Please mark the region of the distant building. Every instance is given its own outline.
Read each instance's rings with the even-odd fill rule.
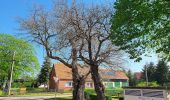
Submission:
[[[72,82],[72,74],[71,69],[64,65],[60,63],[59,64],[55,64],[54,63],[53,68],[50,75],[49,85],[49,89],[65,90],[72,90],[73,83]],[[102,78],[104,86],[106,87],[104,88],[112,88],[117,87],[128,86],[128,78],[124,72],[122,71],[116,71],[105,69],[100,69],[100,74]],[[85,87],[86,88],[94,88],[94,86],[93,82],[91,78],[91,75],[89,75],[86,80]],[[87,73],[89,69],[90,68],[83,68],[79,67],[78,69],[80,73]]]
[[[141,80],[143,76],[143,73],[141,72],[136,72],[135,71],[134,76],[136,80]]]

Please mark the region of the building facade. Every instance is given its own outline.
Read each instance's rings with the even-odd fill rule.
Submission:
[[[50,75],[49,84],[49,89],[56,89],[58,91],[65,91],[72,90],[73,83],[72,80],[72,74],[71,69],[64,65],[60,63],[56,64],[54,64]],[[105,69],[100,69],[100,74],[102,78],[104,86],[106,87],[104,88],[112,88],[119,87],[128,86],[128,78],[124,72],[122,71],[116,71]],[[91,75],[89,75],[86,80],[85,87],[86,88],[94,88],[94,86],[93,82],[91,78]],[[78,68],[81,73],[85,73],[88,72],[89,69],[87,67],[85,68]]]

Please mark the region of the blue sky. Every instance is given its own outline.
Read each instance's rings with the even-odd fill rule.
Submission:
[[[21,32],[17,29],[19,28],[17,21],[16,23],[16,18],[19,17],[24,17],[28,16],[30,10],[34,4],[40,4],[46,7],[47,9],[51,7],[52,5],[52,0],[1,0],[0,7],[0,33],[5,33],[13,35],[19,37],[21,37],[16,34]],[[157,62],[158,59],[156,54],[151,53],[151,56],[154,56],[152,57],[143,57],[143,59],[142,61],[137,63],[132,60],[129,60],[127,56],[126,59],[126,63],[124,65],[127,69],[131,69],[134,71],[132,72],[139,71],[142,69],[143,65],[152,61],[153,62]],[[40,64],[42,64],[43,60],[43,56],[44,56],[42,48],[39,46],[34,44],[35,49],[37,53],[37,56],[39,60]],[[82,1],[86,3],[87,5],[90,4],[98,2],[99,3],[105,3],[107,2],[112,3],[109,1],[115,1],[113,0],[79,0],[77,1]],[[69,2],[72,0],[68,0]]]

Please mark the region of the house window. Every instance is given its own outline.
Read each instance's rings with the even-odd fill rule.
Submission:
[[[88,88],[92,88],[93,86],[94,85],[90,82],[86,83],[86,85]]]
[[[66,82],[65,85],[65,87],[72,87],[73,86],[73,82]]]

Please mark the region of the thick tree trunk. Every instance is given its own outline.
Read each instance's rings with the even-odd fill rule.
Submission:
[[[85,84],[85,80],[81,78],[77,79],[72,79],[74,80],[73,83],[73,100],[84,100],[84,92]]]
[[[95,66],[94,65],[90,66],[91,68],[91,72],[92,78],[94,82],[94,85],[97,96],[97,100],[106,100],[104,92],[104,87],[100,76],[98,70],[98,66]]]
[[[72,54],[72,71],[73,85],[73,100],[84,100],[84,95],[85,81],[84,77],[80,76],[78,71],[77,62],[77,52],[76,47],[73,42],[72,47],[73,45]]]

